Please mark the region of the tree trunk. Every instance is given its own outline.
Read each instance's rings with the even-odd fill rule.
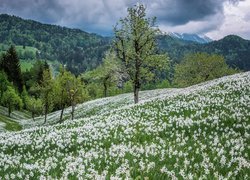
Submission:
[[[32,118],[34,122],[35,113],[33,112],[32,112]]]
[[[62,120],[64,111],[65,105],[63,102],[63,99],[64,95],[63,97],[64,91],[63,87],[62,89],[61,94],[60,106],[61,104],[61,112],[59,121],[61,124]],[[63,70],[63,75],[64,73],[64,68]]]
[[[11,106],[9,104],[8,109],[8,115],[10,118],[11,112]]]
[[[136,85],[134,88],[134,102],[136,105],[139,101],[139,89]]]
[[[136,105],[139,101],[139,91],[140,87],[139,76],[138,74],[139,72],[138,70],[136,73],[134,84],[134,102]]]
[[[139,91],[140,89],[137,83],[136,85],[135,83],[134,88],[134,101],[136,105],[139,101]]]
[[[104,85],[104,97],[107,97],[107,85],[105,81],[103,85]]]
[[[74,118],[74,115],[75,107],[72,103],[72,109],[71,116],[71,120],[75,119]]]
[[[136,60],[136,64],[135,68],[136,67],[134,83],[134,101],[136,105],[139,101],[139,97],[140,81],[139,76],[140,74],[140,70],[139,59]]]
[[[60,118],[59,122],[61,123],[62,121],[64,110],[64,106],[62,106],[61,115],[60,113]]]
[[[45,116],[44,125],[46,123],[47,119],[48,108],[46,104],[45,109]]]

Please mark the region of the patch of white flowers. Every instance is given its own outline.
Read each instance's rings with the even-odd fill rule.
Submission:
[[[35,123],[30,124],[30,120],[23,123],[27,127],[31,127],[18,132],[6,132],[0,133],[0,179],[132,179],[136,178],[153,179],[249,179],[250,165],[250,159],[249,154],[250,146],[250,73],[248,72],[223,78],[187,88],[181,89],[166,89],[141,92],[141,103],[135,106],[130,93],[118,96],[91,101],[77,106],[75,121],[68,120],[61,124],[49,126],[37,126],[42,122],[42,118]],[[54,122],[58,120],[60,111],[49,115],[49,121]],[[67,109],[66,116],[71,111]]]

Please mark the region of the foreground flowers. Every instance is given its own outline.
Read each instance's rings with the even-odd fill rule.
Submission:
[[[142,103],[135,106],[131,104],[133,102],[129,94],[88,102],[77,107],[77,119],[73,121],[66,121],[62,124],[45,127],[26,123],[26,126],[35,126],[20,132],[12,133],[5,132],[0,134],[0,176],[4,179],[85,179],[101,179],[138,178],[161,179],[195,179],[199,178],[222,179],[249,179],[250,165],[249,155],[250,119],[250,72],[227,77],[185,89],[159,90],[143,92]],[[49,118],[51,122],[55,121],[58,113],[53,113]]]

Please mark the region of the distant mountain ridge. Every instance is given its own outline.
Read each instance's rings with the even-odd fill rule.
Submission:
[[[39,59],[56,60],[67,66],[70,71],[76,74],[95,68],[100,64],[105,53],[111,46],[112,42],[112,37],[105,37],[95,34],[88,33],[78,29],[71,29],[54,25],[44,24],[31,20],[25,20],[19,17],[2,14],[0,17],[0,53],[4,48],[8,48],[11,44],[17,45],[34,47],[39,50],[34,59]],[[198,37],[190,35],[182,34],[182,38],[178,38],[175,36],[165,35],[157,35],[157,42],[159,51],[163,53],[168,53],[172,61],[172,65],[178,63],[182,60],[184,55],[188,53],[203,52],[219,54],[224,56],[228,65],[246,71],[250,71],[250,41],[234,35],[228,36],[220,40],[204,43],[188,40],[184,40],[184,38],[191,37],[198,39]]]
[[[233,68],[237,68],[244,71],[250,71],[250,40],[246,40],[240,37],[235,35],[231,35],[227,36],[220,40],[210,42],[210,43],[199,44],[199,43],[188,41],[184,41],[177,38],[172,37],[168,35],[163,35],[158,38],[159,49],[163,52],[167,52],[171,58],[173,64],[180,62],[185,54],[200,52],[205,52],[211,54],[218,54],[224,56],[227,64]]]
[[[184,33],[168,32],[167,31],[166,35],[170,35],[169,36],[177,38],[183,40],[187,41],[191,41],[203,44],[204,43],[208,43],[213,41],[212,39],[204,35],[203,36],[196,34]]]

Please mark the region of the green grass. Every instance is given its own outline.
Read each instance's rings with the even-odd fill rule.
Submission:
[[[6,130],[11,131],[18,131],[22,130],[22,126],[18,123],[10,118],[3,115],[0,115],[0,122],[2,122],[6,124],[5,127]]]
[[[35,53],[39,50],[37,48],[29,46],[25,46],[25,48],[22,47],[24,46],[15,46],[17,53],[19,51],[23,53],[26,51],[28,52],[29,51],[30,52]]]
[[[32,68],[33,64],[32,62],[28,61],[21,60],[21,71],[23,72],[28,71]]]
[[[102,179],[95,174],[105,174],[103,179],[111,179],[111,177],[118,177],[122,179],[177,179],[249,179],[250,175],[249,168],[249,134],[250,130],[249,121],[250,73],[235,75],[228,78],[223,78],[219,81],[212,81],[205,86],[200,85],[185,89],[175,89],[173,94],[168,90],[147,91],[140,94],[144,101],[136,105],[131,105],[133,94],[125,94],[114,97],[100,99],[77,106],[75,120],[67,120],[63,123],[51,126],[47,125],[41,126],[14,133],[0,133],[0,163],[4,165],[0,169],[0,178],[7,179],[11,173],[16,180],[18,175],[32,179],[38,179],[42,177],[50,179]],[[60,116],[58,111],[48,115],[48,121],[52,121]],[[65,110],[65,115],[69,115],[70,107]],[[35,124],[38,120],[28,122]],[[17,161],[12,162],[13,158]]]
[[[33,53],[35,53],[39,50],[37,48],[30,46],[25,46],[25,48],[22,47],[24,46],[16,45],[15,47],[17,52],[25,53],[23,52],[28,51]],[[0,53],[5,52],[9,49],[10,46],[9,46],[5,44],[0,43]]]
[[[20,119],[30,119],[31,117],[31,116],[30,112],[26,111],[14,111],[11,113],[11,117],[8,117],[7,110],[7,108],[0,106],[0,122],[6,123],[5,124],[4,129],[8,131],[19,131],[23,129],[21,124],[19,122]]]

